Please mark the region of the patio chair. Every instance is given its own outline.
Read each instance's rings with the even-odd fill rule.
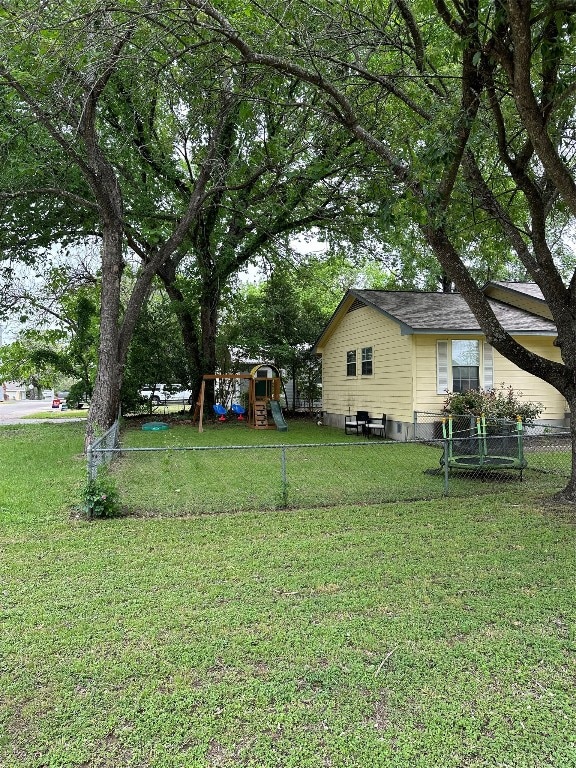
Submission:
[[[356,434],[365,433],[365,427],[369,420],[369,415],[367,411],[357,411],[356,416],[345,416],[345,434],[350,434],[354,431]]]
[[[380,437],[384,438],[386,435],[386,423],[387,419],[386,414],[382,414],[382,418],[370,418],[368,422],[365,427],[365,430],[368,436],[379,434]]]

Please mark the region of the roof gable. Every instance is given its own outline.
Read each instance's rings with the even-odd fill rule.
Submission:
[[[486,284],[483,289],[484,292],[487,296],[528,311],[551,320],[552,315],[539,286],[535,283],[523,282],[492,281]]]
[[[544,302],[545,300],[541,290],[536,283],[528,282],[498,281],[490,281],[484,286],[483,290],[486,294],[492,286],[497,287],[507,291],[507,292],[528,295],[532,298],[540,300]]]
[[[369,307],[381,313],[398,324],[402,334],[430,334],[434,333],[481,334],[481,327],[460,293],[445,293],[351,289],[346,294],[314,346],[316,350],[324,344],[348,311],[352,311],[362,306]],[[488,297],[488,301],[500,323],[507,332],[517,335],[537,335],[556,336],[555,323],[543,316],[495,299]]]

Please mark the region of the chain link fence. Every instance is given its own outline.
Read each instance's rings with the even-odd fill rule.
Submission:
[[[443,430],[442,425],[446,418],[446,414],[436,412],[414,411],[414,439],[423,441],[436,440],[441,440],[443,437]],[[472,415],[453,415],[453,425],[454,433],[458,435],[469,430],[475,430],[476,417]]]
[[[511,487],[519,493],[528,488],[554,493],[565,485],[571,470],[571,443],[569,433],[523,435],[520,448],[517,435],[492,435],[481,442],[476,438],[398,442],[379,440],[311,444],[141,447],[119,446],[113,436],[103,436],[91,449],[92,473],[100,463],[115,457],[114,472],[125,511],[142,515],[178,515],[247,510],[282,509],[344,505],[360,505],[487,493]]]
[[[120,442],[120,421],[118,418],[111,427],[101,436],[95,439],[87,448],[87,469],[89,481],[95,479],[100,466],[110,464],[115,455],[115,450],[119,448]]]
[[[448,418],[448,414],[440,412],[414,411],[414,439],[426,441],[444,438],[443,424]],[[456,414],[451,416],[453,433],[454,437],[465,436],[477,431],[477,416],[470,414]],[[537,424],[524,426],[524,434],[528,437],[544,435],[565,434],[569,435],[570,431],[568,427],[558,426],[557,422],[550,422],[541,421]],[[490,420],[490,426],[514,427],[514,422],[504,419]]]

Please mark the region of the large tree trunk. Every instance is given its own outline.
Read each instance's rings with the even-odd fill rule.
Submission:
[[[561,494],[562,499],[576,502],[576,373],[574,365],[576,358],[576,334],[573,320],[565,302],[552,303],[551,309],[557,326],[563,364],[558,363],[531,352],[521,345],[500,326],[483,292],[476,284],[442,228],[423,227],[424,233],[442,267],[451,278],[474,314],[488,342],[501,354],[523,370],[547,382],[561,393],[568,403],[571,413],[572,456],[571,479]],[[565,300],[568,295],[565,290]]]
[[[178,306],[177,315],[178,322],[181,330],[184,347],[187,358],[187,369],[190,378],[189,382],[193,395],[193,403],[197,402],[199,397],[203,374],[200,347],[200,341],[197,329],[197,320],[186,305],[185,297],[176,284],[175,269],[170,263],[158,270],[158,274],[163,283],[169,298]]]
[[[218,320],[218,311],[220,300],[220,290],[211,282],[204,285],[202,290],[200,315],[201,331],[201,342],[203,375],[209,374],[214,375],[217,371],[216,343]],[[205,406],[211,408],[215,402],[215,380],[207,380],[205,390]]]
[[[200,341],[198,337],[196,321],[187,307],[178,311],[177,316],[181,331],[184,346],[187,358],[187,367],[190,379],[190,385],[193,395],[193,402],[196,403],[199,397],[203,374],[200,353]],[[177,295],[168,290],[168,294],[172,299]],[[183,298],[181,293],[177,291],[178,294]]]
[[[120,299],[120,288],[122,257],[122,225],[118,224],[104,228],[102,247],[102,280],[100,318],[100,335],[98,367],[89,411],[85,441],[86,446],[100,433],[110,427],[118,416],[120,401],[120,388],[122,383],[123,363],[119,357]]]
[[[571,452],[572,459],[571,462],[571,476],[566,486],[557,496],[558,500],[567,501],[572,503],[576,503],[576,392],[573,391],[567,398],[565,395],[570,411]]]

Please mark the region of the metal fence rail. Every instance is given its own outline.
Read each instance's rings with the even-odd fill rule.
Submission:
[[[178,446],[162,449],[121,447],[122,459],[114,468],[123,502],[128,509],[146,514],[161,509],[178,513],[199,513],[254,509],[276,509],[345,504],[366,504],[414,497],[414,488],[403,480],[405,466],[418,467],[424,472],[432,463],[437,466],[443,447],[437,445],[434,450],[419,443],[391,443],[372,441],[364,442],[251,446]],[[440,497],[444,491],[438,476],[424,476],[425,491],[421,486],[416,492],[416,498]]]
[[[450,416],[446,412],[440,412],[414,411],[414,438],[418,440],[442,439],[443,435],[442,423]],[[569,434],[569,427],[559,425],[555,422],[548,422],[540,420],[536,425],[524,424],[524,432],[526,436],[559,434]],[[456,414],[451,416],[454,436],[464,436],[467,432],[476,432],[476,416],[471,414]],[[509,420],[488,418],[490,424],[500,423],[503,427],[509,423]]]
[[[242,510],[279,509],[378,503],[488,493],[508,487],[559,490],[571,473],[571,444],[569,435],[565,434],[524,436],[518,461],[518,439],[516,435],[489,436],[479,446],[477,438],[399,442],[379,441],[258,445],[204,446],[181,445],[138,447],[121,446],[110,437],[103,436],[91,449],[93,467],[119,456],[113,467],[125,510],[144,515],[169,514],[179,515]]]

